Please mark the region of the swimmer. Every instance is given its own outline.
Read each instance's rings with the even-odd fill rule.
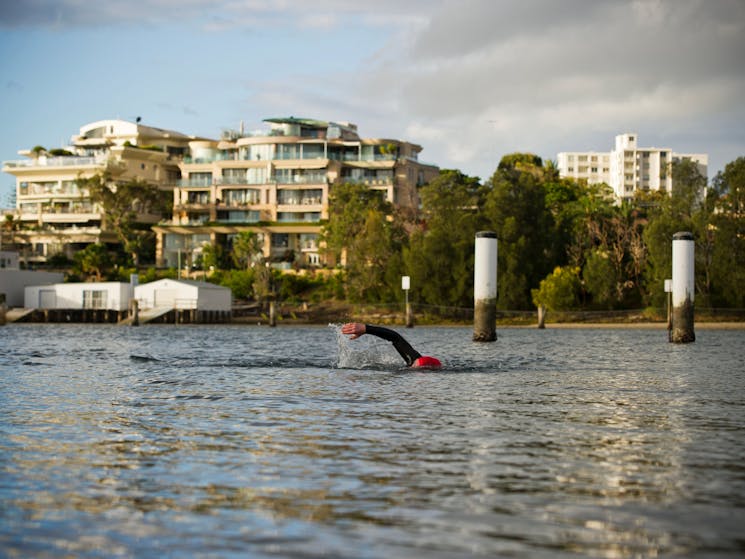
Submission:
[[[350,340],[356,339],[365,334],[373,335],[393,343],[394,347],[403,358],[408,366],[416,368],[438,369],[442,366],[440,361],[433,357],[427,356],[423,356],[418,352],[398,333],[390,329],[378,326],[360,323],[347,323],[342,326],[341,332],[350,336]]]

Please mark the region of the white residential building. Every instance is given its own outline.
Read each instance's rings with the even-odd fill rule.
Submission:
[[[560,176],[590,183],[605,183],[609,185],[618,199],[631,198],[639,191],[672,191],[672,179],[669,166],[675,161],[689,159],[697,163],[702,176],[707,177],[708,169],[708,154],[684,154],[674,153],[670,148],[638,147],[638,136],[634,133],[626,133],[616,136],[614,149],[609,152],[560,152],[557,157]]]
[[[89,193],[78,188],[77,178],[88,178],[106,170],[117,183],[137,179],[170,191],[180,175],[179,163],[188,150],[189,142],[199,138],[172,131],[120,120],[102,120],[80,127],[80,133],[72,137],[69,146],[48,151],[40,146],[19,152],[25,159],[3,162],[3,171],[16,177],[16,210],[10,214],[16,226],[4,235],[3,244],[20,252],[21,261],[26,265],[43,263],[55,255],[63,255],[68,258],[91,243],[118,244],[117,236],[106,224],[102,208],[91,200]],[[155,224],[164,216],[139,213],[137,220],[143,224]]]

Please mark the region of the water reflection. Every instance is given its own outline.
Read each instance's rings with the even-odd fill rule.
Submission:
[[[744,377],[739,366],[744,360],[727,337],[708,346],[703,333],[696,351],[672,348],[652,332],[566,332],[506,331],[495,344],[471,344],[461,329],[415,329],[409,334],[416,346],[435,347],[449,367],[440,372],[420,373],[386,365],[385,345],[363,348],[374,369],[348,368],[360,362],[355,354],[345,368],[336,360],[339,342],[331,328],[283,329],[282,348],[294,357],[276,365],[277,330],[222,327],[181,328],[99,329],[72,326],[58,328],[10,327],[14,353],[3,353],[0,380],[3,414],[0,424],[1,550],[9,555],[148,556],[232,555],[279,556],[310,555],[368,557],[588,556],[619,557],[743,552],[740,530],[745,494]]]

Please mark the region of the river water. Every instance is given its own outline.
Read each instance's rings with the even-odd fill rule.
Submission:
[[[470,328],[420,327],[401,331],[419,351],[441,357],[446,367],[438,372],[410,372],[389,343],[367,336],[351,342],[340,335],[337,327],[33,325],[14,324],[0,328],[0,557],[348,557],[352,558],[569,557],[742,557],[745,549],[745,330],[698,330],[695,344],[669,344],[664,329],[502,329],[495,343],[472,343]]]

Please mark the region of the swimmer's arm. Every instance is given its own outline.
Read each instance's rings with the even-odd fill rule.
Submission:
[[[366,324],[364,324],[365,333],[379,337],[393,343],[394,347],[410,367],[417,358],[422,357],[400,334],[387,328]]]

